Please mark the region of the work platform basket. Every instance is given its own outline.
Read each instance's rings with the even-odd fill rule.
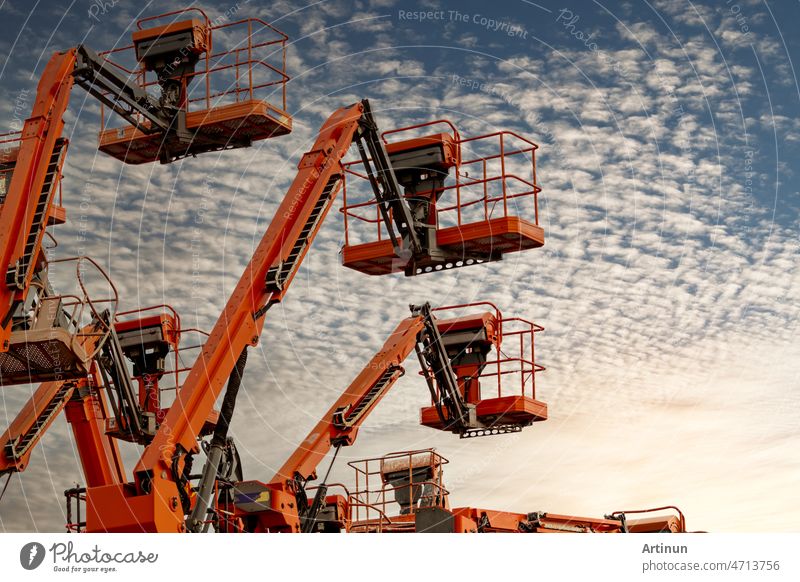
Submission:
[[[535,361],[535,334],[545,329],[530,320],[519,317],[504,317],[498,308],[489,301],[433,309],[437,317],[437,326],[449,355],[454,373],[465,401],[474,406],[476,419],[481,426],[467,431],[459,431],[462,438],[517,432],[532,423],[547,420],[547,405],[536,398],[536,374],[546,369]],[[436,406],[421,408],[420,424],[441,430],[448,430],[448,418],[442,418]],[[476,315],[476,308],[489,309]],[[422,374],[432,374],[431,370],[423,370]],[[493,330],[488,338],[487,329]],[[441,400],[437,393],[435,400]]]
[[[349,531],[355,533],[379,533],[415,531],[417,527],[417,515],[423,510],[436,508],[449,509],[448,492],[443,483],[443,466],[449,462],[433,449],[416,450],[392,453],[382,456],[347,463],[355,472],[354,490],[348,492],[349,522]]]
[[[154,42],[162,41],[168,50],[186,42],[179,55],[192,52],[193,67],[179,76],[184,101],[179,105],[186,110],[185,130],[193,135],[190,143],[182,143],[175,134],[143,131],[149,124],[143,120],[139,128],[128,123],[103,106],[98,149],[126,163],[139,164],[164,159],[164,155],[179,157],[206,152],[248,146],[256,141],[291,133],[292,118],[286,111],[286,55],[288,36],[258,17],[230,21],[222,18],[212,21],[201,9],[191,8],[139,20],[133,35],[133,44],[100,53],[110,68],[126,77],[151,94],[157,94],[164,67],[160,76],[153,71],[147,55]]]
[[[394,170],[410,204],[427,203],[424,220],[435,237],[434,245],[441,254],[439,259],[416,261],[409,273],[407,262],[401,259],[393,245],[361,160],[344,164],[345,175],[341,209],[345,232],[341,258],[344,266],[372,275],[405,272],[409,275],[426,273],[500,259],[505,254],[539,247],[544,244],[544,231],[539,225],[538,195],[541,190],[536,180],[536,144],[511,131],[500,131],[464,139],[450,121],[440,120],[383,132],[382,138]],[[413,180],[413,191],[408,187]]]
[[[28,302],[18,309],[12,320],[12,330],[6,350],[0,353],[0,385],[4,386],[52,381],[68,381],[87,377],[92,360],[111,331],[103,312],[114,312],[118,303],[117,290],[104,270],[94,261],[86,257],[74,257],[49,261],[48,272],[56,265],[75,265],[75,292],[55,293],[48,289],[49,283],[39,279],[34,280]],[[98,297],[96,280],[87,282],[88,271],[96,273],[103,289]]]

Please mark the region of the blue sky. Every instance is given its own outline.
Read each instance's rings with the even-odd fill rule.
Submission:
[[[488,298],[510,313],[532,318],[547,328],[537,340],[539,359],[549,369],[538,379],[539,397],[550,405],[550,419],[517,435],[464,442],[415,424],[427,390],[414,373],[404,377],[366,424],[355,447],[342,452],[334,479],[349,479],[344,460],[432,445],[451,460],[446,477],[455,505],[600,516],[614,510],[676,503],[685,510],[691,528],[719,531],[796,531],[800,409],[797,327],[800,286],[798,228],[798,40],[790,26],[800,15],[794,2],[527,2],[367,1],[206,3],[211,18],[260,16],[290,35],[288,108],[295,121],[294,133],[251,148],[172,164],[130,167],[95,152],[100,107],[75,89],[66,122],[72,140],[63,192],[72,222],[56,232],[63,254],[88,253],[102,261],[120,287],[125,309],[168,301],[190,322],[210,328],[293,175],[293,169],[325,118],[336,108],[369,96],[384,129],[447,116],[468,136],[509,128],[540,144],[538,167],[546,247],[495,264],[416,278],[369,278],[337,264],[343,229],[338,216],[330,215],[284,304],[270,311],[260,347],[251,357],[234,428],[249,478],[268,479],[406,313],[408,303],[430,300],[447,305]],[[126,44],[136,17],[174,10],[175,3],[117,1],[100,10],[94,2],[2,2],[1,113],[8,128],[20,123],[48,54],[83,41],[97,50]],[[5,531],[61,529],[63,490],[82,479],[65,422],[59,419],[0,506]],[[30,391],[18,386],[0,394],[0,420],[10,420]],[[203,227],[194,229],[202,205]]]

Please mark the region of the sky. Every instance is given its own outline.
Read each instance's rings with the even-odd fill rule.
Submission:
[[[289,35],[287,109],[294,119],[293,133],[246,148],[165,165],[127,166],[96,151],[100,105],[76,88],[65,121],[71,144],[62,188],[70,222],[54,231],[62,256],[88,253],[104,265],[120,290],[120,309],[171,303],[189,325],[211,328],[323,121],[337,108],[369,97],[382,129],[447,117],[467,136],[511,129],[539,144],[540,223],[546,231],[546,246],[493,263],[418,277],[370,277],[340,266],[343,229],[339,213],[329,214],[284,303],[269,311],[259,346],[251,351],[232,430],[242,455],[246,478],[267,481],[408,312],[408,304],[429,300],[439,306],[491,300],[506,314],[533,319],[547,330],[537,336],[537,358],[548,370],[537,377],[537,397],[549,405],[549,419],[514,435],[465,440],[418,425],[418,409],[429,401],[415,363],[365,423],[356,444],[340,453],[331,479],[352,481],[346,462],[398,450],[432,447],[450,460],[444,476],[453,505],[602,517],[613,511],[675,504],[685,512],[689,529],[716,531],[797,531],[800,520],[800,344],[796,337],[800,315],[798,129],[800,41],[788,25],[800,17],[797,2],[652,0],[620,2],[498,0],[492,3],[427,0],[220,1],[203,4],[213,21],[258,16]],[[181,7],[172,1],[0,1],[0,117],[7,128],[17,130],[29,111],[39,74],[51,52],[83,42],[97,50],[127,45],[136,19]],[[83,481],[76,450],[63,416],[40,442],[27,470],[13,478],[0,505],[0,531],[62,531],[65,518],[63,490]],[[14,386],[0,392],[0,424],[8,425],[34,387]],[[130,469],[139,453],[131,446],[124,451]]]

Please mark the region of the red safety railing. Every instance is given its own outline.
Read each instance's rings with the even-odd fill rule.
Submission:
[[[456,150],[457,164],[436,196],[435,219],[438,228],[461,226],[503,217],[516,216],[539,225],[538,195],[541,190],[537,183],[535,155],[538,145],[512,131],[500,131],[474,137],[462,138],[455,126],[449,120],[437,120],[431,122],[387,131],[382,134],[385,144],[396,143],[386,138],[410,131],[415,138],[430,135],[431,126],[446,125]],[[341,212],[344,216],[345,246],[387,239],[388,235],[361,160],[343,163],[344,173]],[[432,192],[416,192],[413,197],[418,198]]]
[[[188,88],[187,111],[202,111],[228,104],[254,100],[261,100],[286,111],[286,84],[290,79],[286,72],[286,55],[288,36],[270,24],[258,18],[247,18],[228,22],[222,17],[212,21],[200,8],[189,8],[139,20],[136,25],[140,30],[144,29],[143,24],[159,20],[180,21],[184,16],[191,17],[193,12],[198,13],[210,31],[210,40],[207,52],[202,55],[194,72],[185,76]],[[146,70],[137,62],[134,45],[130,44],[100,53],[113,68],[125,75],[145,90],[155,90],[158,84],[158,77],[154,72]],[[101,111],[101,127],[106,130],[109,115],[103,105]]]
[[[418,450],[390,453],[384,456],[352,461],[347,464],[355,471],[355,485],[348,495],[350,532],[380,532],[414,528],[413,516],[419,509],[433,507],[447,507],[449,493],[444,486],[442,466],[450,462],[431,448]],[[400,515],[401,506],[398,497],[406,496],[406,514]],[[396,480],[387,480],[389,475],[396,477],[402,476],[406,479],[399,486]],[[419,471],[429,469],[425,476],[419,477]]]
[[[493,303],[484,301],[452,306],[446,306],[432,309],[440,319],[445,320],[458,315],[443,315],[442,312],[464,311],[474,313],[476,307],[488,307],[497,320],[499,340],[488,357],[486,364],[478,379],[494,378],[497,398],[511,394],[508,381],[503,377],[518,376],[518,394],[536,399],[536,372],[545,371],[545,367],[535,362],[535,333],[545,331],[542,326],[521,317],[504,318],[499,308]],[[487,388],[485,383],[481,382],[482,391]]]
[[[48,261],[49,274],[54,275],[54,266],[74,263],[76,291],[45,296],[47,291],[42,283],[35,281],[31,283],[31,289],[39,289],[42,294],[39,303],[30,314],[30,327],[36,327],[36,320],[40,317],[52,318],[52,327],[58,326],[59,316],[63,320],[70,335],[70,349],[76,354],[81,354],[84,361],[92,360],[101,348],[111,329],[101,315],[107,310],[113,316],[119,303],[119,296],[115,285],[106,271],[94,260],[86,256],[75,256]],[[98,298],[98,290],[90,290],[90,284],[87,280],[87,275],[90,269],[98,275],[104,289]],[[85,352],[77,346],[92,337],[98,338],[95,347],[91,352]],[[97,331],[86,330],[92,322],[97,325]]]

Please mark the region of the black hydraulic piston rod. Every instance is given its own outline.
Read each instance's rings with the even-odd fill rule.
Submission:
[[[241,353],[230,376],[221,408],[219,418],[207,451],[207,459],[203,469],[195,505],[187,521],[187,529],[191,532],[199,533],[203,531],[208,509],[211,504],[214,487],[217,478],[220,465],[227,443],[227,436],[244,370],[247,358],[247,347]]]

